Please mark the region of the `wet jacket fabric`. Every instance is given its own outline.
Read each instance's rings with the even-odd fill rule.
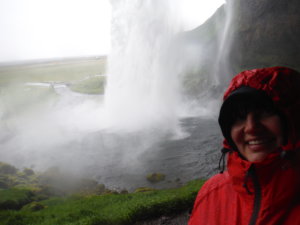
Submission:
[[[288,139],[286,145],[281,147],[281,152],[269,154],[262,162],[250,162],[241,158],[238,152],[233,150],[226,140],[224,142],[224,148],[231,150],[227,157],[227,170],[223,173],[217,174],[206,182],[198,193],[188,225],[278,225],[282,224],[291,225],[295,225],[300,224],[300,203],[298,199],[299,191],[299,173],[293,159],[295,159],[297,150],[300,145],[300,74],[293,70],[283,67],[274,67],[270,68],[258,69],[243,72],[237,75],[232,81],[224,96],[224,100],[235,90],[242,86],[246,86],[264,91],[273,101],[276,107],[285,115],[288,128]]]

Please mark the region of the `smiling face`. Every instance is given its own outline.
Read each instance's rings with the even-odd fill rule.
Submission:
[[[273,112],[269,112],[261,109],[262,110],[251,111],[247,113],[243,116],[236,118],[231,128],[231,137],[238,150],[243,157],[249,161],[253,162],[261,161],[265,159],[268,154],[277,150],[282,145],[283,141],[283,136],[281,120],[279,116]]]

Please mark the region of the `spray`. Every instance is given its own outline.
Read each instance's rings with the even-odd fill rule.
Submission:
[[[175,38],[180,29],[179,22],[176,18],[176,8],[171,6],[177,5],[172,1],[167,1],[149,0],[143,1],[137,0],[123,1],[113,0],[112,5],[113,10],[112,17],[112,52],[109,59],[108,79],[105,94],[106,125],[111,129],[131,131],[135,131],[143,129],[158,127],[168,130],[174,129],[177,125],[178,113],[180,106],[180,75],[183,69],[182,56],[179,48],[175,44]]]

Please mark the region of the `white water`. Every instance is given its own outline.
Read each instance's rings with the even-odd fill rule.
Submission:
[[[174,129],[177,124],[178,110],[180,106],[180,91],[179,76],[182,69],[181,68],[179,53],[171,44],[179,30],[179,25],[176,21],[176,13],[172,10],[170,1],[160,1],[156,0],[152,1],[129,0],[127,1],[112,1],[113,11],[112,28],[112,52],[109,58],[108,80],[105,95],[105,108],[107,115],[106,119],[109,127],[118,130],[136,131],[142,129],[159,126],[163,129]]]
[[[107,85],[105,93],[105,125],[108,129],[116,131],[136,131],[148,129],[158,128],[167,132],[174,132],[175,136],[181,133],[180,127],[178,125],[178,119],[183,116],[190,116],[196,107],[191,108],[192,102],[182,95],[182,79],[188,73],[194,70],[198,70],[201,63],[201,57],[205,57],[198,43],[191,43],[182,36],[183,26],[182,15],[180,15],[180,1],[170,0],[166,0],[162,1],[158,0],[112,0],[112,51],[109,57],[109,64]],[[197,105],[197,112],[203,114],[211,114],[211,107],[207,104],[202,107]],[[208,84],[204,89],[208,90],[209,86],[213,86],[217,85],[215,81],[209,82],[213,78],[207,77],[207,74],[202,74],[204,82]]]
[[[223,85],[224,82],[228,83],[232,76],[230,68],[232,66],[227,64],[230,62],[229,57],[229,51],[231,47],[232,43],[232,29],[233,11],[232,13],[234,1],[229,1],[224,5],[225,9],[225,16],[226,20],[222,21],[223,25],[222,29],[219,33],[218,37],[218,45],[219,43],[218,50],[216,60],[216,65],[214,69],[214,72],[215,80],[217,80],[218,85]]]

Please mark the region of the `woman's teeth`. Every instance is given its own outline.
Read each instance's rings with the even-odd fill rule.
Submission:
[[[253,140],[248,142],[249,145],[256,145],[263,144],[269,141],[265,139],[263,140]]]

